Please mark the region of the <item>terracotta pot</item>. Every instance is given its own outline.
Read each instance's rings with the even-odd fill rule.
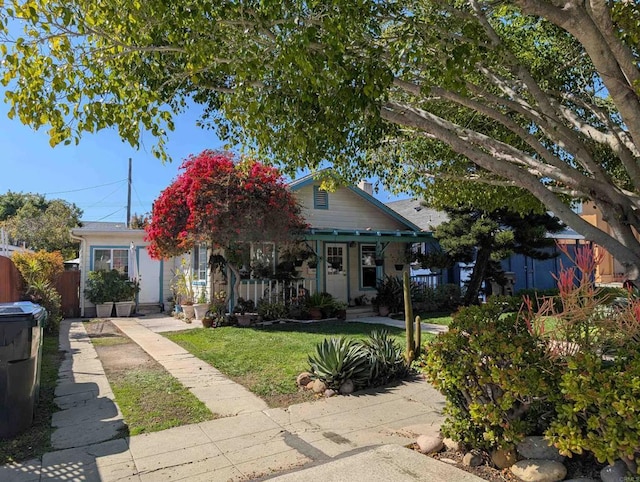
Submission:
[[[310,308],[309,309],[309,314],[312,320],[320,320],[323,318],[323,314],[321,308],[312,307]]]
[[[214,322],[214,320],[210,318],[203,318],[202,320],[202,324],[204,328],[210,328],[213,326]]]
[[[380,316],[388,316],[390,312],[390,308],[387,306],[379,306],[378,308],[378,312]]]
[[[237,322],[238,320],[238,325],[243,326],[250,326],[251,322],[252,316],[248,314],[236,314]]]
[[[346,320],[346,316],[347,314],[346,310],[338,310],[336,313],[336,317],[340,320]]]

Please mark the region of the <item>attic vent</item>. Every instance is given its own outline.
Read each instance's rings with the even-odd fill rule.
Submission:
[[[319,186],[314,186],[314,209],[328,209],[329,207],[328,192],[325,190],[319,188]]]

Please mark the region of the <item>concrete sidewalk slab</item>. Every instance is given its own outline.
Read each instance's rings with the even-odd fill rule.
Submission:
[[[342,482],[346,481],[355,482],[359,481],[368,482],[414,482],[418,481],[441,482],[479,482],[483,480],[471,474],[408,449],[393,445],[386,445],[365,452],[292,473],[273,477],[268,479],[275,482],[290,482],[320,480],[324,482]]]

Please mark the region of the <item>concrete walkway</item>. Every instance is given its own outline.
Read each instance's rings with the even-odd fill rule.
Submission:
[[[87,481],[142,481],[188,480],[192,481],[261,480],[275,476],[284,480],[371,480],[480,481],[473,476],[404,448],[395,448],[411,443],[418,434],[436,432],[441,422],[442,397],[425,381],[414,381],[345,397],[336,397],[270,410],[260,399],[152,330],[192,326],[167,318],[146,318],[114,319],[115,324],[185,385],[215,413],[222,414],[225,418],[127,438],[115,438],[124,425],[101,365],[80,320],[63,322],[61,345],[68,355],[61,369],[56,401],[63,410],[54,416],[54,446],[61,449],[44,455],[42,459],[0,466],[0,481],[82,480]]]

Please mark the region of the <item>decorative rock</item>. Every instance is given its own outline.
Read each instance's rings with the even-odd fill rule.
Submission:
[[[317,379],[313,382],[312,386],[312,390],[316,393],[321,394],[319,393],[324,393],[327,388],[325,383],[321,380]]]
[[[610,465],[602,469],[600,473],[600,476],[603,482],[624,482],[628,474],[628,470],[626,464],[622,460],[618,460],[612,465]]]
[[[581,478],[567,479],[562,482],[597,482],[595,479],[583,477],[579,477]]]
[[[567,470],[563,464],[557,461],[536,459],[528,459],[517,462],[510,467],[510,472],[524,482],[554,482],[563,480],[566,475]]]
[[[312,381],[308,383],[305,387],[306,390],[313,390],[313,388],[314,382]]]
[[[474,451],[467,452],[464,456],[462,461],[463,465],[467,466],[474,467],[481,465],[483,460],[481,455],[478,451],[472,450]]]
[[[348,395],[352,393],[353,393],[354,389],[355,388],[353,383],[352,380],[348,379],[339,387],[339,393],[342,395]]]
[[[303,387],[307,386],[309,382],[312,382],[312,378],[310,373],[308,372],[303,372],[298,375],[296,382],[299,387]]]
[[[516,454],[514,450],[498,449],[491,453],[491,459],[493,463],[497,468],[502,469],[510,467],[517,462],[517,458]]]
[[[463,450],[463,444],[450,438],[444,438],[443,441],[444,446],[449,450],[460,452]]]
[[[324,393],[324,396],[328,398],[336,395],[336,394],[335,390],[330,389],[326,389]]]
[[[426,454],[432,453],[440,451],[443,447],[443,443],[442,439],[439,434],[437,435],[421,435],[417,438],[416,442],[418,446],[421,453]]]
[[[558,449],[548,444],[550,443],[541,436],[527,436],[517,446],[517,451],[524,459],[536,459],[551,460],[559,462],[563,461],[565,457],[559,454]]]

